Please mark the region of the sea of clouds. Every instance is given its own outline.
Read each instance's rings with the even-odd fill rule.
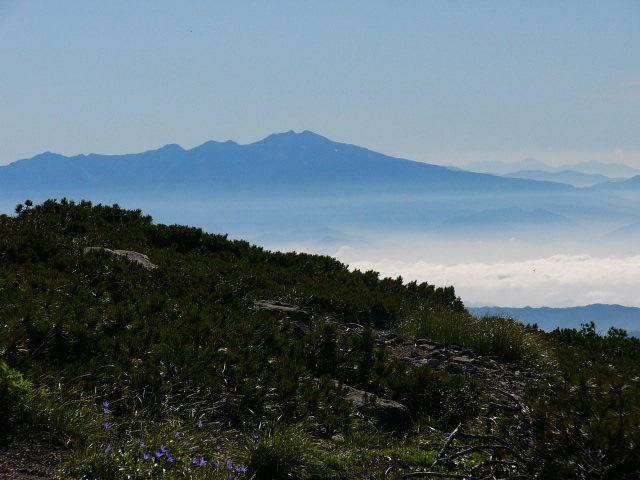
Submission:
[[[406,281],[416,280],[440,286],[453,285],[457,293],[468,306],[493,305],[508,307],[532,306],[567,307],[598,303],[617,304],[640,307],[640,256],[610,256],[598,257],[587,254],[556,254],[544,257],[521,260],[479,262],[441,263],[424,260],[402,260],[391,258],[383,258],[371,260],[361,259],[348,261],[351,251],[349,247],[343,247],[335,255],[342,260],[346,260],[351,269],[379,271],[382,276],[396,277],[400,275]]]

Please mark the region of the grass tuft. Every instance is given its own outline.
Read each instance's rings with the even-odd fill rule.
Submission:
[[[319,442],[311,437],[302,427],[295,425],[293,426],[277,426],[272,430],[262,434],[256,434],[248,444],[245,451],[247,465],[252,478],[256,480],[269,480],[292,479],[296,480],[317,479],[327,479],[335,477],[337,472],[332,470],[337,467],[322,450]]]

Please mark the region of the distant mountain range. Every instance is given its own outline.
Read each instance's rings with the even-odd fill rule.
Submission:
[[[585,324],[593,321],[596,326],[596,330],[605,335],[611,326],[625,329],[631,335],[640,337],[640,308],[603,304],[594,304],[585,306],[565,308],[553,308],[545,307],[537,308],[527,307],[523,308],[501,307],[468,307],[469,311],[476,316],[480,317],[484,315],[495,315],[510,316],[526,324],[536,324],[544,330],[550,331],[556,328],[575,328],[579,329],[581,324]]]
[[[387,230],[436,234],[509,238],[519,236],[548,240],[564,235],[594,239],[607,239],[606,234],[620,230],[629,232],[640,219],[640,177],[616,183],[606,183],[587,189],[549,181],[515,178],[458,170],[387,156],[358,146],[335,142],[309,131],[291,132],[271,135],[255,143],[241,145],[232,141],[220,142],[211,141],[187,151],[176,144],[136,154],[114,155],[79,155],[70,157],[48,152],[0,167],[0,211],[11,211],[16,204],[28,198],[37,202],[52,198],[87,199],[147,210],[159,221],[202,225],[211,231],[276,238],[284,232],[337,232],[331,238],[354,238],[362,230]],[[542,162],[526,161],[527,167],[539,167]],[[327,235],[317,239],[326,243]]]
[[[589,187],[608,182],[617,182],[626,180],[625,177],[612,178],[599,174],[589,174],[573,170],[565,170],[556,172],[552,172],[537,170],[520,170],[516,172],[503,175],[504,177],[556,182],[568,184],[577,187]]]
[[[284,188],[310,190],[338,189],[345,193],[364,191],[380,194],[413,192],[426,193],[436,192],[485,193],[516,191],[557,192],[566,191],[567,187],[547,182],[534,182],[518,179],[505,179],[491,175],[468,172],[454,172],[447,168],[423,163],[390,157],[356,146],[333,142],[324,137],[308,131],[297,133],[291,131],[283,134],[274,134],[256,143],[242,145],[229,141],[223,143],[211,141],[190,150],[186,150],[175,144],[142,153],[123,155],[81,155],[70,157],[48,152],[29,159],[22,160],[0,168],[0,188],[6,189],[113,188],[179,187],[232,190],[271,191]]]
[[[597,185],[596,188],[603,190],[618,192],[631,191],[636,191],[640,190],[640,175],[636,176],[621,182],[607,182]]]
[[[518,172],[545,172],[550,173],[575,172],[587,175],[598,175],[606,177],[604,181],[608,179],[625,178],[629,178],[640,174],[640,170],[636,169],[624,164],[612,163],[605,163],[593,161],[587,162],[582,162],[571,165],[552,166],[538,160],[529,158],[514,162],[492,161],[472,162],[465,165],[464,169],[470,171],[500,175],[509,175]]]

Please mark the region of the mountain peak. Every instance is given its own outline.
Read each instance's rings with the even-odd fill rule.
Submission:
[[[66,158],[65,156],[60,154],[48,151],[46,151],[33,157],[33,159],[42,160],[53,160],[62,158]]]
[[[255,144],[276,144],[289,145],[302,142],[308,143],[309,142],[329,142],[330,140],[309,130],[305,130],[299,133],[292,130],[282,133],[274,133],[259,141]]]
[[[179,151],[181,152],[185,150],[179,145],[177,144],[168,144],[159,149],[162,151],[169,152],[174,152]]]

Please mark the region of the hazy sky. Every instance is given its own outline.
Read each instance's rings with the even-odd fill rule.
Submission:
[[[517,160],[530,156],[553,164],[586,160],[621,161],[640,168],[640,2],[636,0],[520,1],[330,1],[107,1],[0,0],[0,165],[50,150],[61,154],[137,152],[176,142],[189,149],[210,139],[250,143],[275,132],[309,129],[332,139],[364,146],[387,154],[436,163],[458,164],[474,160]]]

